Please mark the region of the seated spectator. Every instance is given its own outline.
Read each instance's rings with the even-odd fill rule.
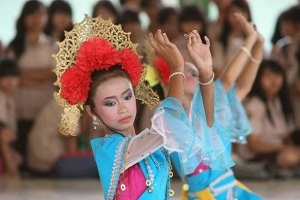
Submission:
[[[48,8],[48,21],[47,25],[45,29],[45,33],[51,37],[56,41],[62,41],[64,38],[64,31],[69,31],[71,30],[73,26],[72,21],[72,9],[70,5],[67,1],[61,0],[54,0],[50,5]]]
[[[16,137],[16,126],[17,128],[16,109],[14,99],[14,92],[18,86],[19,80],[20,70],[15,61],[9,59],[5,59],[0,62],[0,166],[0,174],[4,172],[10,175],[18,175],[18,161],[20,157],[18,155],[12,147],[12,144]]]
[[[142,54],[144,39],[145,41],[145,34],[142,29],[141,27],[141,23],[139,19],[139,13],[133,10],[128,10],[123,10],[122,14],[121,12],[120,23],[121,25],[123,30],[126,32],[130,32],[131,33],[130,36],[131,41],[132,41],[139,44],[137,48],[138,53],[141,55]]]
[[[92,151],[81,149],[84,145],[80,143],[81,150],[78,149],[78,137],[65,137],[59,133],[59,124],[61,115],[63,112],[63,108],[58,105],[54,99],[47,103],[38,115],[31,131],[29,134],[28,143],[28,159],[27,166],[31,175],[34,176],[39,176],[43,177],[54,176],[62,178],[96,177],[97,177],[97,169],[93,159]]]
[[[53,55],[57,50],[57,44],[47,36],[44,32],[48,17],[45,5],[40,0],[29,0],[24,2],[22,9],[16,22],[16,33],[14,37],[7,47],[6,52],[7,56],[14,58],[21,70],[20,81],[15,97],[18,122],[17,138],[15,144],[16,150],[21,154],[24,159],[24,162],[21,167],[21,172],[26,171],[25,165],[27,148],[26,143],[28,134],[33,124],[37,114],[44,105],[47,102],[52,99],[54,90],[53,82],[55,81],[55,75],[52,70],[55,65],[55,60]]]
[[[147,32],[151,32],[154,33],[158,30],[157,17],[158,13],[162,6],[162,4],[161,0],[150,0],[152,1],[146,0],[141,0],[141,7],[146,14],[148,18],[149,22],[147,29]]]
[[[173,42],[177,37],[179,32],[178,27],[178,14],[176,10],[172,7],[163,7],[159,12],[157,18],[158,27],[165,33],[168,35],[169,40]]]
[[[192,32],[190,31],[197,30],[198,33],[199,32],[201,38],[204,43],[205,43],[204,36],[207,36],[206,23],[206,19],[204,13],[200,7],[196,5],[188,5],[183,7],[179,15],[179,29],[180,33],[174,42],[179,48],[186,61],[191,61],[187,51],[186,44],[186,39],[183,35]]]
[[[295,126],[293,111],[289,96],[289,91],[284,70],[277,62],[270,60],[266,60],[262,62],[259,70],[249,98],[245,105],[253,128],[253,133],[247,137],[248,144],[238,146],[237,150],[240,157],[245,161],[262,161],[267,162],[269,167],[275,170],[269,170],[269,172],[280,172],[281,169],[289,170],[300,166],[300,151],[290,139]]]
[[[272,52],[272,57],[281,64],[284,68],[286,72],[288,84],[291,91],[293,107],[296,119],[296,123],[298,130],[300,127],[300,52],[300,14],[299,16],[300,10],[300,4],[295,5],[297,6],[293,6],[285,11],[281,14],[279,22],[280,26],[280,31],[283,35],[283,37],[277,41],[273,47]]]
[[[211,41],[211,48],[213,59],[213,66],[217,76],[219,76],[222,70],[230,61],[234,55],[238,52],[245,41],[245,36],[240,26],[235,17],[235,13],[241,13],[248,21],[252,21],[251,11],[247,0],[234,0],[228,5],[224,23],[220,32],[219,37]]]

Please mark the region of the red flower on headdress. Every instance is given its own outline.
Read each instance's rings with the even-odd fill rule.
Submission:
[[[75,104],[79,102],[85,102],[87,98],[88,93],[91,80],[89,73],[87,73],[83,71],[79,68],[74,67],[68,69],[62,74],[61,79],[61,85],[62,85],[61,89],[61,93],[62,97],[68,101],[71,105]]]
[[[163,83],[168,84],[169,82],[169,77],[171,73],[171,69],[169,65],[168,66],[167,62],[162,59],[163,58],[157,57],[155,60],[154,65],[159,74],[160,77]]]
[[[100,38],[93,38],[83,43],[77,53],[77,57],[76,59],[75,66],[73,67],[78,67],[82,69],[84,71],[91,72],[95,70],[101,70],[106,69],[106,70],[113,65],[114,65],[121,62],[121,59],[120,59],[114,46],[110,45],[107,40]]]
[[[77,53],[77,58],[75,62],[74,66],[68,69],[62,74],[61,79],[61,93],[62,97],[66,100],[72,105],[86,102],[89,90],[90,90],[91,76],[92,72],[96,70],[107,70],[111,67],[117,64],[121,65],[123,70],[128,74],[134,86],[138,84],[142,71],[142,65],[137,54],[129,49],[124,49],[121,51],[117,51],[115,47],[110,44],[106,39],[100,38],[93,38],[83,43],[79,49]]]
[[[123,69],[127,72],[131,79],[133,85],[136,86],[138,83],[141,75],[142,69],[142,65],[138,56],[130,50],[129,49],[125,49],[120,52],[119,52],[121,59],[121,63],[120,63]]]

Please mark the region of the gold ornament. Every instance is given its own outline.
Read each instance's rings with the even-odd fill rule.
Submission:
[[[60,132],[65,135],[76,135],[76,131],[78,128],[78,121],[83,110],[83,103],[79,103],[75,105],[70,105],[61,95],[61,77],[65,70],[74,66],[76,59],[77,52],[79,49],[82,43],[95,37],[98,37],[106,39],[119,51],[126,48],[131,50],[138,55],[136,50],[137,44],[132,43],[130,40],[130,33],[127,33],[122,30],[121,25],[115,25],[109,20],[104,20],[99,17],[93,18],[86,15],[83,21],[79,23],[75,23],[73,28],[70,32],[65,32],[65,38],[62,42],[58,42],[59,50],[55,57],[57,63],[54,72],[57,76],[57,81],[53,84],[59,87],[59,91],[54,93],[54,97],[56,100],[64,109],[60,125]],[[136,98],[140,100],[152,108],[156,106],[159,101],[158,95],[149,87],[145,84],[146,66],[143,64],[143,72],[138,84],[135,89],[136,94]]]

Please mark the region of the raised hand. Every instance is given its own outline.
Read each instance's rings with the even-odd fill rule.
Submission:
[[[258,44],[263,45],[265,41],[264,37],[262,35],[259,31],[255,31],[257,32],[257,39],[256,44]]]
[[[154,49],[157,55],[167,62],[173,72],[178,71],[183,71],[184,65],[184,61],[182,56],[179,50],[176,45],[170,42],[166,34],[161,32],[161,30],[158,30],[154,35],[152,34],[149,35],[149,40],[151,45]]]
[[[187,38],[187,48],[189,55],[199,71],[199,75],[205,75],[205,73],[208,73],[210,77],[212,73],[212,58],[210,50],[210,43],[209,39],[205,35],[205,38],[206,44],[202,43],[200,36],[196,30],[195,30],[184,36]]]
[[[257,37],[257,33],[253,24],[253,23],[247,21],[243,14],[239,13],[235,13],[235,16],[238,22],[239,23],[242,30],[246,37],[253,37],[255,40]]]
[[[154,35],[150,34],[149,37],[150,43],[154,49],[157,55],[167,62],[171,69],[171,74],[169,78],[170,80],[168,90],[167,97],[172,97],[177,98],[181,103],[182,101],[184,90],[184,83],[183,85],[185,78],[183,73],[184,67],[184,61],[182,56],[179,50],[176,45],[170,42],[166,34],[161,32],[159,29]]]

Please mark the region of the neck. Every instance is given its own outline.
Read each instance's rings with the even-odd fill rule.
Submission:
[[[102,136],[114,134],[112,133],[118,133],[129,136],[134,136],[136,135],[134,127],[132,127],[127,130],[121,130],[123,131],[118,130],[114,130],[110,128],[105,128],[105,130],[101,130],[102,134]],[[103,133],[104,131],[104,135]]]
[[[128,129],[129,130],[124,131],[125,136],[126,135],[133,136],[137,135],[135,133],[134,127],[133,126]]]
[[[267,93],[267,97],[268,101],[273,102],[276,98],[276,96],[274,95],[268,95]]]
[[[26,35],[29,43],[33,45],[38,43],[40,32],[32,31],[30,33],[29,31]]]

